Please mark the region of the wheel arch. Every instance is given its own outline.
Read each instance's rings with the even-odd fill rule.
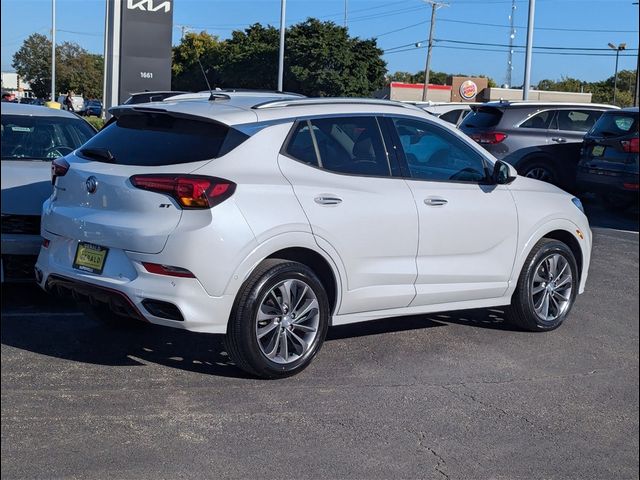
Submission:
[[[316,273],[324,286],[330,301],[332,316],[337,312],[341,302],[343,279],[346,279],[346,272],[343,265],[339,261],[339,256],[331,254],[318,246],[312,234],[304,232],[296,232],[285,234],[277,235],[263,242],[250,252],[237,268],[224,293],[236,297],[242,285],[249,276],[264,260],[276,258],[300,262],[306,265]]]
[[[544,235],[545,236],[541,238],[545,238],[557,240],[567,245],[572,252],[577,264],[579,281],[582,276],[583,260],[583,253],[580,245],[574,235],[566,230],[554,230]]]

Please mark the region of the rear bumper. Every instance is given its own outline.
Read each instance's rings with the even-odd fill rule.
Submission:
[[[600,169],[593,169],[579,168],[577,175],[577,185],[581,190],[596,193],[618,192],[619,193],[638,194],[638,190],[629,188],[629,185],[638,185],[639,177],[638,173],[632,173],[611,171]]]
[[[126,251],[111,249],[108,254],[103,273],[99,275],[81,271],[72,267],[77,241],[51,235],[49,248],[42,247],[36,264],[36,281],[44,290],[69,294],[78,300],[107,305],[118,314],[137,318],[156,324],[198,332],[213,333],[226,333],[228,319],[233,305],[234,297],[229,295],[215,297],[208,295],[198,280],[194,278],[183,278],[153,274],[146,271],[139,262],[129,258]],[[169,308],[157,308],[158,304]],[[172,310],[174,314],[166,314]]]

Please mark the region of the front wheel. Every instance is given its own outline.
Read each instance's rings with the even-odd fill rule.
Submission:
[[[531,331],[547,331],[552,330],[560,326],[570,312],[577,294],[578,284],[578,269],[574,255],[567,245],[559,241],[545,238],[538,242],[526,260],[519,278],[509,311],[510,320],[519,327]]]
[[[328,328],[329,318],[329,303],[324,287],[313,271],[304,264],[286,260],[270,259],[263,262],[250,276],[241,288],[229,321],[226,341],[230,356],[240,368],[253,375],[264,378],[275,378],[293,375],[307,367],[322,345]]]

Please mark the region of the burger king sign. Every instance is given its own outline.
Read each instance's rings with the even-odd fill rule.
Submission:
[[[478,86],[473,80],[467,80],[460,84],[459,93],[461,98],[468,101],[473,100],[476,96],[478,92]]]

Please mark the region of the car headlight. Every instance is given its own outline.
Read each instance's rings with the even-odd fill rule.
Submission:
[[[585,212],[583,205],[581,201],[581,200],[576,197],[573,197],[571,200],[574,205],[584,214]]]

